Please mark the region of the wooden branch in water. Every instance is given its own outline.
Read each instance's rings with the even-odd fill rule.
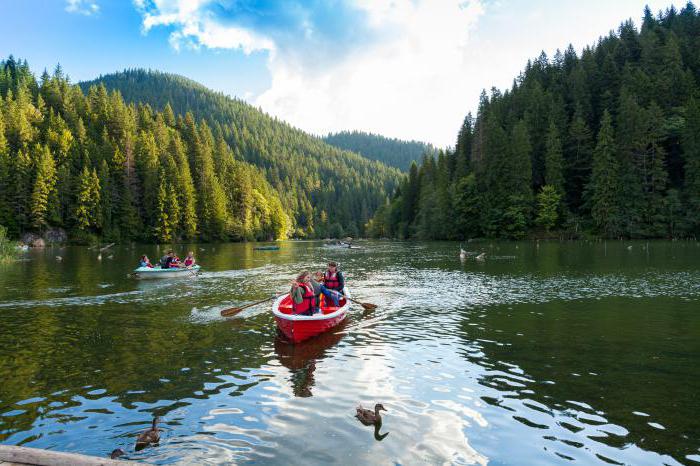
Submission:
[[[15,446],[0,445],[0,464],[6,462],[15,465],[50,466],[124,466],[126,462],[72,453],[66,453],[25,447]]]

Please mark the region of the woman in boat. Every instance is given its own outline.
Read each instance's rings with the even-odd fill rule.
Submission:
[[[139,261],[139,267],[141,268],[145,267],[150,268],[154,268],[146,254],[142,255]]]
[[[314,313],[318,306],[314,288],[311,282],[311,276],[310,272],[306,271],[300,274],[292,284],[290,295],[292,299],[292,310],[293,314],[310,316]]]
[[[185,268],[189,268],[195,265],[196,262],[193,253],[193,251],[190,251],[186,257],[184,261],[183,265]]]
[[[344,293],[344,277],[342,273],[338,269],[338,265],[335,261],[328,262],[328,267],[324,275],[323,279],[325,287],[329,290],[335,291],[342,294]]]

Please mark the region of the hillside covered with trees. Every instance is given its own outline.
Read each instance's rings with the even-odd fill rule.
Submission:
[[[210,90],[199,84],[182,76],[146,70],[128,70],[123,72],[102,76],[96,80],[80,84],[84,91],[97,84],[102,84],[110,91],[118,91],[127,102],[147,104],[156,109],[163,109],[169,104],[176,115],[191,112],[196,119],[206,121],[208,126],[229,145],[236,159],[248,162],[259,168],[277,192],[285,209],[292,219],[295,236],[319,237],[363,234],[364,226],[376,210],[395,189],[400,179],[399,171],[353,153],[328,145],[321,140],[266,114],[244,102]]]
[[[330,134],[323,138],[328,144],[360,154],[366,158],[379,161],[385,164],[407,172],[412,162],[421,160],[424,154],[436,152],[435,148],[428,144],[415,141],[406,141],[358,131],[345,131],[337,133]]]
[[[229,240],[264,240],[295,235],[358,234],[363,218],[367,219],[395,186],[399,172],[331,147],[244,104],[219,96],[221,102],[229,102],[230,118],[223,123],[195,116],[181,105],[176,113],[166,101],[160,111],[147,103],[127,103],[118,90],[108,91],[104,84],[90,85],[84,93],[80,86],[71,84],[59,66],[51,76],[45,72],[37,81],[26,62],[10,57],[0,63],[0,222],[14,238],[27,231],[40,232],[52,227],[66,228],[74,240],[137,240],[167,242],[180,239]],[[202,88],[190,98],[191,107],[202,113],[197,98],[217,95]],[[210,108],[210,117],[221,117]]]
[[[700,38],[700,15],[691,2],[679,11],[673,7],[655,16],[647,7],[639,30],[630,20],[578,55],[572,46],[550,58],[543,53],[528,64],[509,90],[482,94],[477,117],[467,116],[457,138],[455,149],[423,160],[420,167],[414,165],[390,202],[383,206],[368,226],[371,235],[433,239],[460,239],[476,237],[522,238],[529,234],[548,234],[553,231],[570,236],[586,234],[615,238],[697,237],[700,232]]]

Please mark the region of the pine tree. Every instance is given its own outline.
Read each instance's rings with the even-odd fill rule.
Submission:
[[[665,204],[668,179],[666,167],[666,152],[663,146],[665,136],[663,128],[665,119],[662,109],[653,102],[647,111],[646,132],[646,139],[648,143],[644,156],[641,185],[644,192],[645,205],[643,218],[645,222],[646,236],[651,237],[657,237],[664,236],[668,231],[667,208]]]
[[[36,145],[33,150],[34,168],[34,180],[30,203],[30,215],[33,228],[42,229],[46,227],[50,208],[49,201],[51,196],[54,191],[56,182],[56,169],[54,160],[48,148],[42,145]]]
[[[579,214],[583,206],[583,194],[585,186],[589,183],[593,148],[591,133],[579,110],[574,115],[569,130],[569,135],[566,150],[565,173],[565,188],[567,204],[570,210]]]
[[[185,150],[182,142],[179,137],[173,137],[170,142],[169,151],[175,161],[177,169],[177,183],[178,203],[181,211],[180,228],[183,234],[186,239],[193,239],[197,234],[196,199],[195,188]]]
[[[97,173],[94,169],[90,170],[85,165],[78,180],[78,189],[76,195],[74,216],[76,227],[80,230],[86,232],[93,228],[97,227],[100,223],[99,219],[100,215],[99,206],[100,208],[100,185]]]
[[[471,153],[473,142],[473,118],[471,113],[468,113],[464,120],[459,132],[455,149],[455,155],[456,161],[454,178],[459,179],[467,175],[470,169]]]
[[[560,195],[564,195],[563,157],[563,151],[561,141],[559,137],[559,132],[556,125],[551,121],[547,135],[546,142],[545,167],[545,183],[555,189]]]
[[[168,194],[165,181],[165,177],[161,176],[156,202],[156,218],[157,220],[154,227],[155,239],[161,243],[169,243],[173,240],[172,231],[172,222],[168,201]]]
[[[511,180],[510,187],[506,186],[502,187],[508,192],[507,206],[502,221],[502,227],[507,237],[520,238],[524,236],[530,220],[532,209],[532,174],[531,153],[532,149],[526,123],[522,119],[513,128],[511,139],[511,162],[507,168],[506,180]]]
[[[696,237],[700,236],[700,100],[692,99],[688,102],[685,128],[682,135],[682,141],[683,157],[685,165],[685,177],[682,194],[683,201],[688,232]]]
[[[180,208],[177,195],[175,190],[172,184],[169,184],[168,188],[167,201],[166,205],[168,210],[169,218],[171,221],[171,229],[173,237],[177,239],[178,226],[178,222],[181,217]]]
[[[545,185],[537,196],[538,211],[536,221],[537,224],[542,227],[548,232],[557,224],[559,217],[559,210],[561,202],[561,194],[553,185]]]
[[[644,227],[642,218],[645,206],[642,180],[646,177],[645,154],[648,138],[646,134],[646,117],[644,109],[638,105],[635,97],[623,88],[620,97],[620,105],[618,110],[616,140],[616,155],[618,159],[619,174],[618,179],[619,186],[618,193],[619,198],[617,203],[619,207],[621,233],[628,236],[637,237],[643,235]]]
[[[591,180],[587,187],[587,201],[590,206],[592,219],[597,230],[607,237],[616,237],[619,233],[619,203],[618,191],[619,169],[615,152],[614,135],[612,125],[612,119],[609,112],[605,111],[602,119],[596,147],[593,154],[593,162]]]
[[[5,134],[5,127],[3,117],[4,103],[0,97],[0,225],[9,225],[12,215],[10,208],[11,201],[10,192],[11,181],[10,177],[11,169],[11,160]],[[2,67],[0,67],[0,72],[2,72]]]
[[[475,175],[472,173],[457,182],[452,195],[453,203],[451,211],[454,216],[455,226],[455,230],[457,239],[466,239],[476,237],[481,235],[481,223],[482,201],[476,182]]]

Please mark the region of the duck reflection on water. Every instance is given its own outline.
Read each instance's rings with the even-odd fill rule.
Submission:
[[[279,333],[275,340],[275,352],[281,364],[290,370],[291,374],[290,379],[294,396],[301,397],[313,397],[312,388],[315,384],[314,373],[317,361],[325,358],[327,350],[334,346],[343,338],[346,322],[342,322],[334,329],[304,342],[295,344],[290,343]]]

